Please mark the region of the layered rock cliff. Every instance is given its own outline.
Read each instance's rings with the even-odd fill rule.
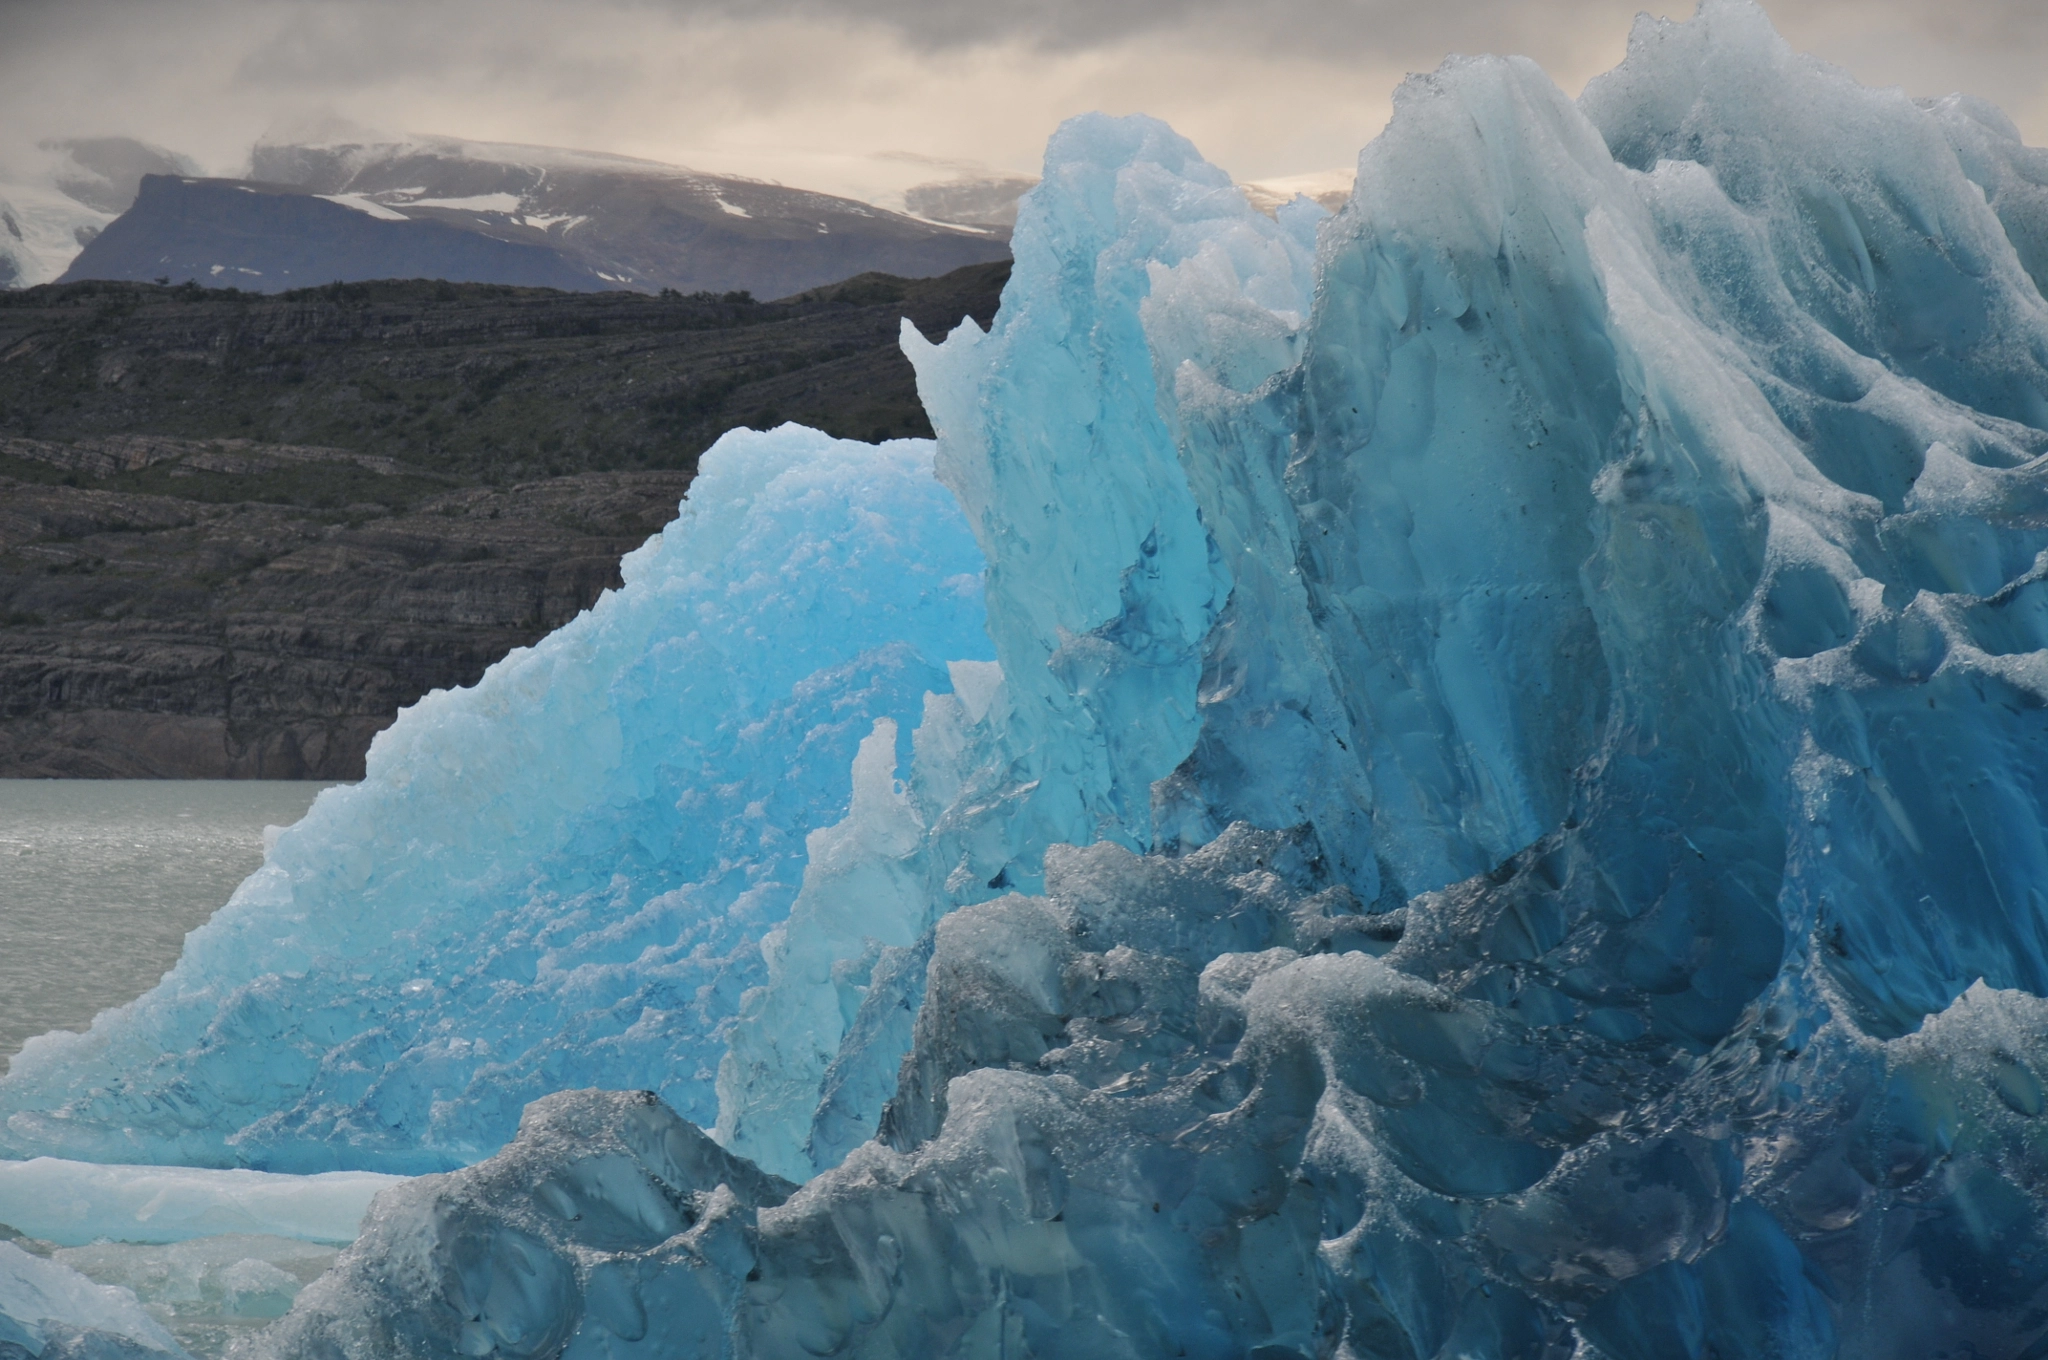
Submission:
[[[467,683],[505,652],[556,628],[615,582],[617,557],[668,518],[690,479],[686,471],[586,473],[500,487],[456,487],[396,511],[316,510],[252,501],[210,504],[168,495],[0,479],[0,583],[8,607],[0,637],[0,776],[358,778],[368,741],[404,706],[429,689]]]
[[[701,448],[726,427],[796,418],[866,439],[928,432],[894,334],[903,314],[936,333],[969,312],[988,318],[1006,269],[995,265],[917,284],[876,276],[776,304],[734,296],[592,296],[421,283],[315,290],[271,300],[195,289],[76,285],[31,290],[0,300],[0,776],[357,778],[370,737],[425,691],[473,682],[493,660],[559,626],[617,581],[618,558],[674,515]]]

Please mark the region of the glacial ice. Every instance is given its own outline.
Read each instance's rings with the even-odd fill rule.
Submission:
[[[132,1243],[170,1243],[211,1236],[252,1234],[339,1245],[353,1240],[372,1199],[404,1178],[365,1172],[334,1172],[296,1176],[237,1169],[224,1170],[153,1166],[114,1166],[45,1158],[0,1163],[0,1222],[31,1238],[64,1246],[79,1246],[102,1240]]]
[[[846,810],[852,757],[878,721],[895,721],[907,739],[931,691],[949,691],[947,662],[986,660],[979,554],[952,499],[931,477],[929,443],[855,444],[789,425],[771,432],[734,431],[708,452],[678,521],[624,561],[625,586],[535,647],[515,652],[469,691],[431,693],[374,743],[363,783],[327,791],[187,947],[160,987],[77,1034],[32,1039],[0,1082],[0,1155],[301,1171],[356,1169],[409,1173],[466,1164],[502,1145],[526,1102],[572,1081],[652,1089],[701,1124],[715,1122],[714,1079],[739,996],[762,976],[761,939],[787,912],[803,873],[805,832]]]
[[[939,440],[875,451],[790,430],[731,438],[623,592],[471,692],[434,697],[397,726],[353,799],[327,799],[193,945],[163,990],[77,1039],[40,1040],[0,1085],[1,1147],[304,1167],[484,1161],[406,1182],[248,1356],[1515,1357],[1516,1360],[1903,1360],[2048,1354],[2048,156],[1963,98],[1921,105],[1791,52],[1749,0],[1708,0],[1690,23],[1640,19],[1627,57],[1576,102],[1532,63],[1458,58],[1405,86],[1334,217],[1298,202],[1268,219],[1162,124],[1088,116],[1064,126],[1020,210],[1015,271],[989,331],[967,324],[936,347],[905,333]],[[666,659],[687,607],[716,663]]]

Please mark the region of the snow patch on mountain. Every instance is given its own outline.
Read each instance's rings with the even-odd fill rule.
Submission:
[[[402,200],[407,207],[507,214],[516,214],[522,206],[521,195],[500,192],[459,197],[436,198],[432,197]]]
[[[388,221],[405,221],[410,220],[406,215],[364,196],[355,194],[316,195],[327,201],[362,212],[376,219]]]

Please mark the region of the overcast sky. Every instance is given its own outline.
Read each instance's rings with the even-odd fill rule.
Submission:
[[[796,181],[831,177],[831,157],[891,152],[1029,171],[1059,119],[1091,108],[1165,117],[1241,180],[1344,167],[1388,117],[1390,91],[1406,71],[1431,69],[1448,52],[1516,52],[1535,57],[1569,93],[1622,57],[1634,0],[761,0],[0,0],[0,161],[42,137],[136,135],[194,156],[211,172],[235,173],[256,138],[316,136],[344,127],[583,147]],[[2048,142],[2048,3],[2043,0],[1767,0],[1766,9],[1795,44],[1845,65],[1861,79],[1932,96],[1963,88],[2001,103],[2035,143]]]

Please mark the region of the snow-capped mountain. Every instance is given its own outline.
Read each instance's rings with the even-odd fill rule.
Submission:
[[[903,194],[906,211],[921,218],[945,223],[1010,228],[1016,221],[1018,200],[1038,182],[1036,177],[1000,173],[996,174],[968,175],[910,186]]]
[[[24,287],[61,278],[185,279],[271,291],[338,280],[419,276],[576,289],[740,289],[774,297],[872,269],[915,277],[1004,256],[1019,199],[1036,177],[972,164],[891,153],[862,157],[787,154],[762,160],[766,172],[830,184],[837,194],[794,189],[772,181],[604,153],[431,137],[259,144],[242,178],[203,179],[190,159],[130,138],[99,138],[47,143],[36,163],[0,174],[0,288]],[[1269,213],[1299,192],[1332,207],[1348,193],[1351,171],[1240,184],[1254,204]]]
[[[141,179],[148,174],[186,175],[198,169],[187,157],[128,138],[108,137],[49,142],[38,147],[28,163],[0,169],[0,288],[26,287],[55,280],[87,244],[134,202]]]
[[[384,143],[258,145],[246,180],[208,180],[176,175],[148,179],[134,208],[82,251],[64,278],[195,279],[270,291],[338,280],[417,276],[591,289],[750,291],[761,297],[782,296],[872,270],[919,278],[1007,256],[1007,232],[999,225],[955,225],[840,197],[625,157],[561,149],[424,138]]]
[[[1338,211],[1352,194],[1356,175],[1355,166],[1254,181],[1240,182],[1237,186],[1255,207],[1269,215],[1297,197],[1306,197],[1332,213]]]

